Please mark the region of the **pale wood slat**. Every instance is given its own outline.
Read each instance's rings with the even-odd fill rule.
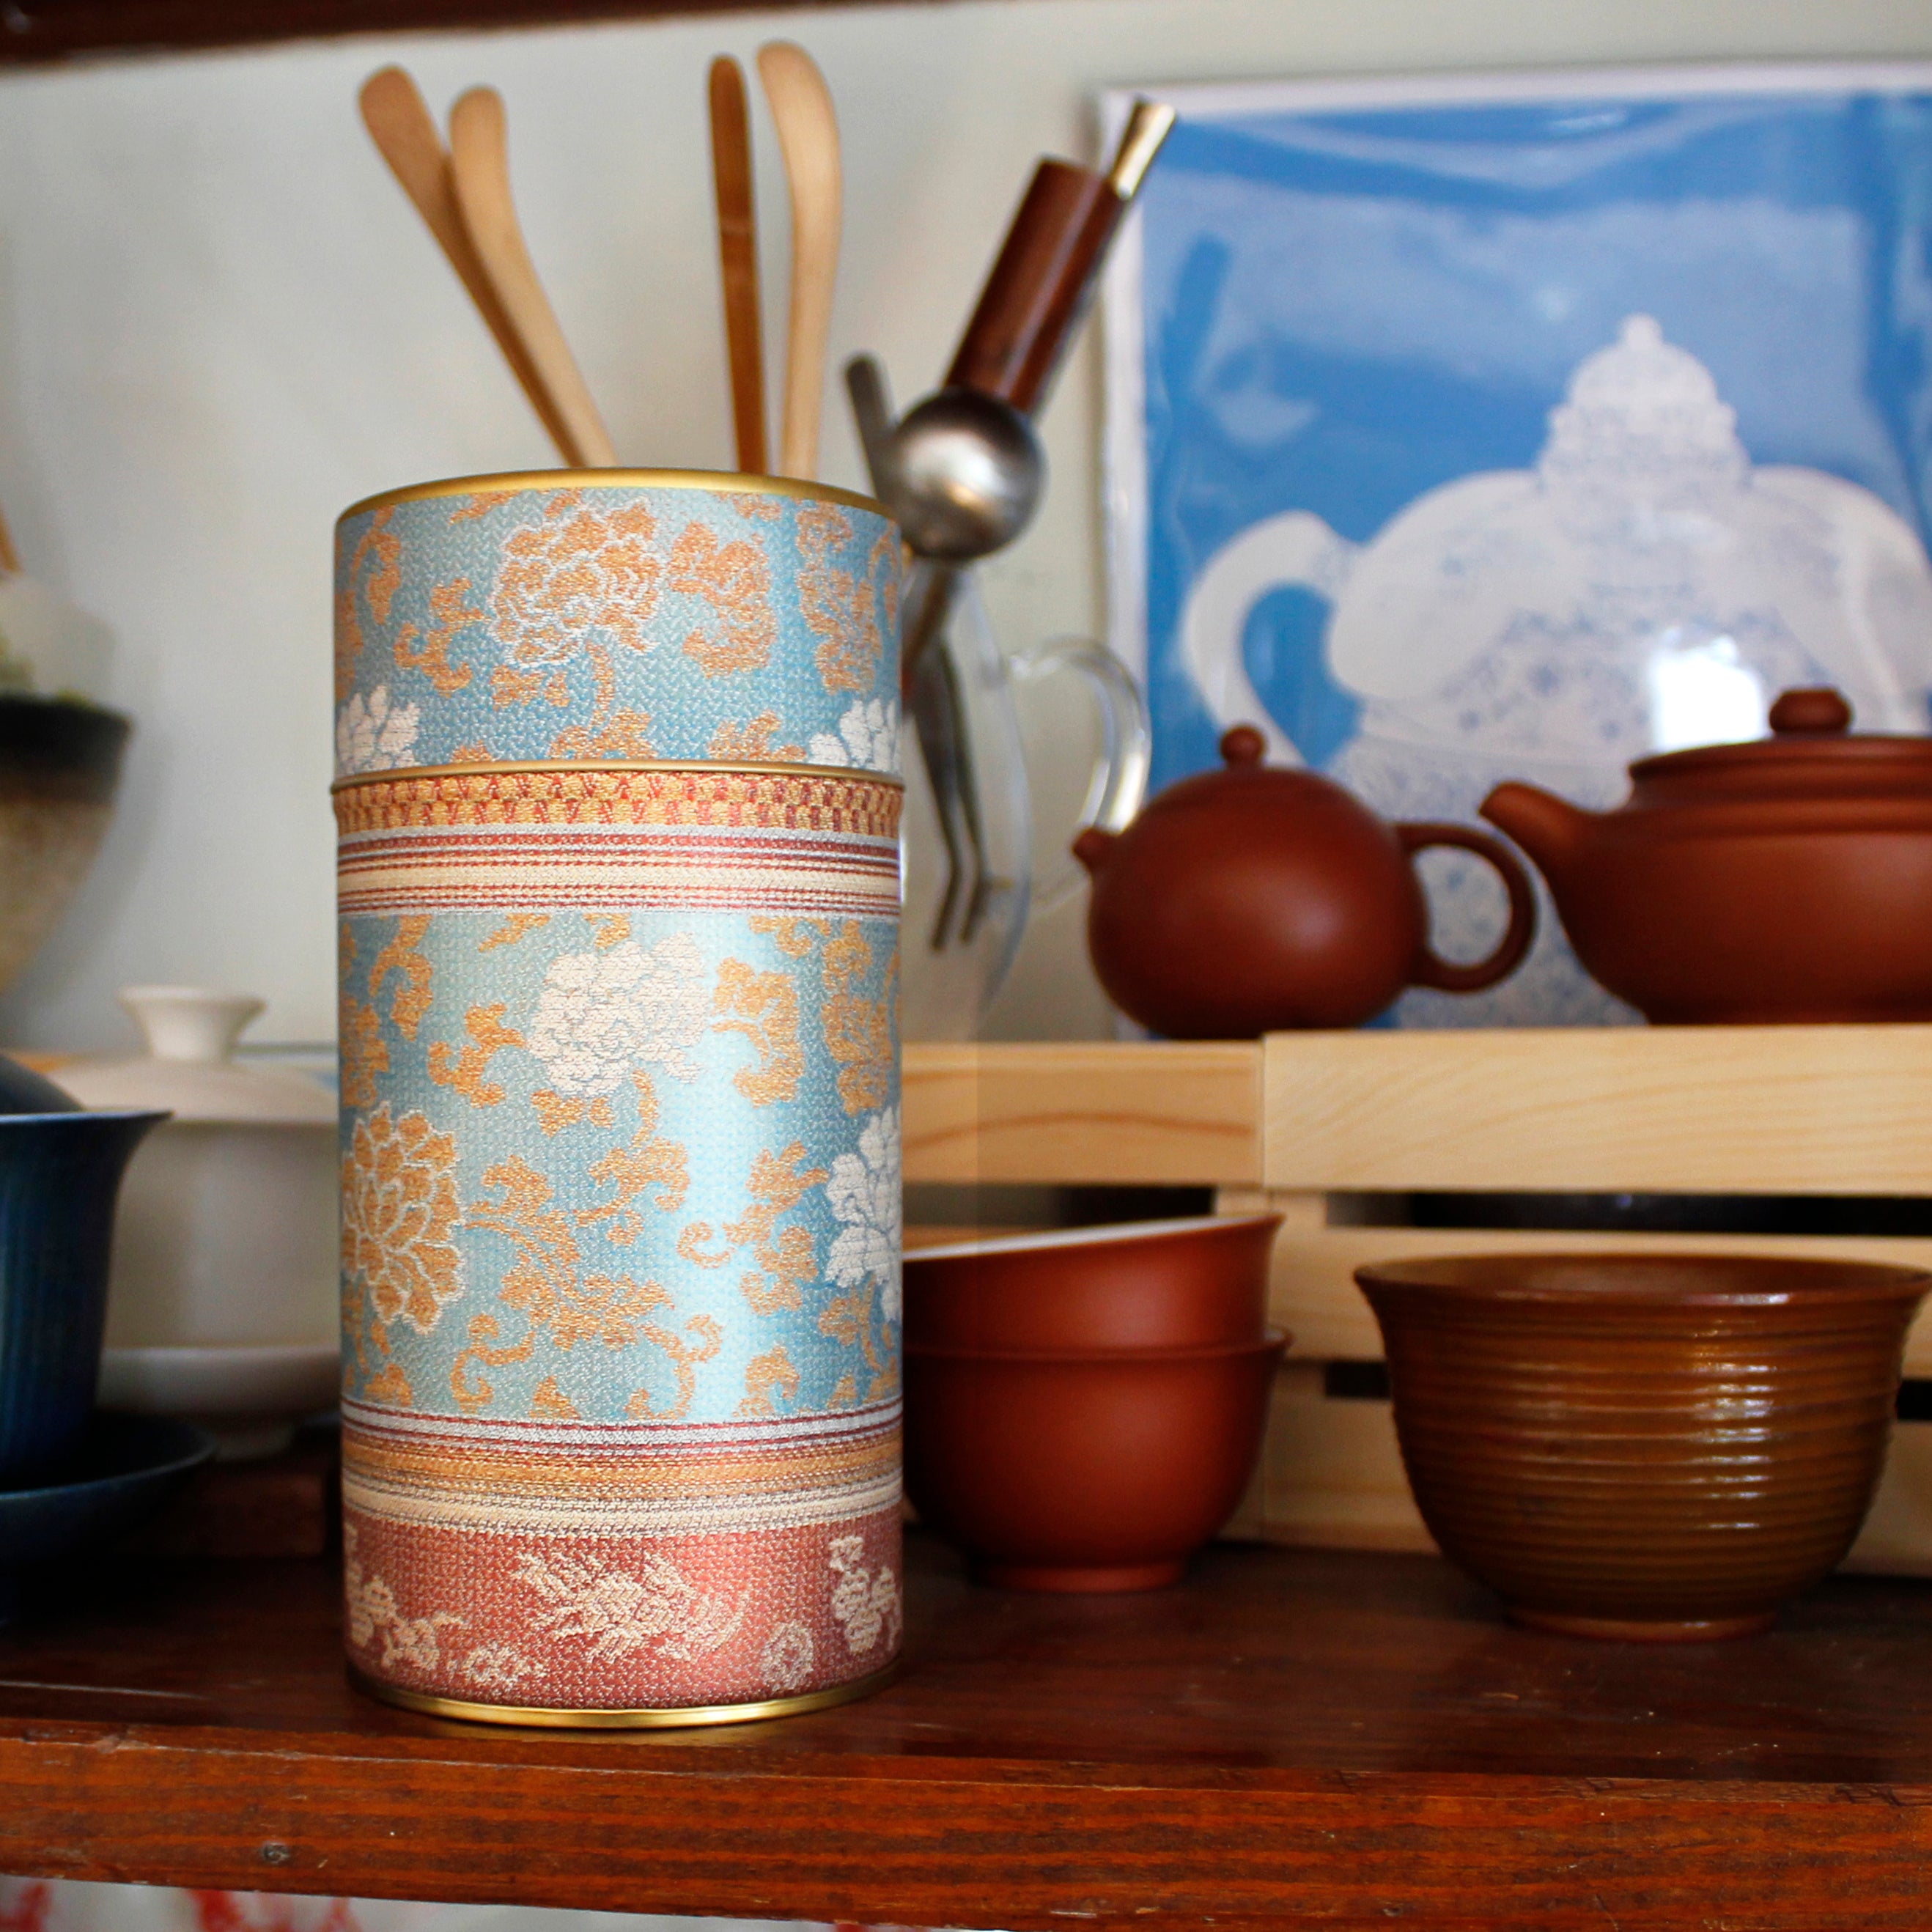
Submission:
[[[1259,1043],[1042,1043],[908,1044],[903,1061],[906,1179],[912,1182],[1070,1184],[1146,1183],[1200,1186],[1255,1181],[1260,1175]]]
[[[1932,1193],[1932,1025],[1383,1031],[1275,1035],[1265,1042],[1264,1180],[1270,1186],[1295,1190],[1495,1190],[1910,1195]]]

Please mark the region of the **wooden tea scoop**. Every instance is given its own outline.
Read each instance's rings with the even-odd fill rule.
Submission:
[[[745,473],[763,474],[768,467],[753,165],[745,80],[736,61],[721,55],[710,69],[710,116],[725,326],[737,470]]]
[[[494,89],[481,86],[468,91],[454,104],[450,122],[450,160],[456,200],[478,256],[508,320],[528,352],[539,383],[555,404],[564,431],[566,458],[574,467],[617,467],[616,452],[530,258],[515,212],[508,175],[506,117],[501,97]]]
[[[358,98],[362,117],[376,146],[470,296],[516,379],[566,464],[575,465],[566,428],[516,330],[504,311],[468,234],[456,199],[448,156],[436,124],[410,76],[400,67],[391,66],[376,72],[364,85]]]
[[[1090,300],[1100,266],[1119,223],[1177,116],[1172,107],[1143,100],[1136,103],[1106,175],[1054,158],[1041,160],[1018,210],[948,372],[945,385],[997,397],[1028,415],[1040,407],[1063,356]]]
[[[778,471],[781,474],[810,480],[816,472],[825,371],[842,218],[842,184],[838,127],[830,94],[819,69],[802,47],[783,41],[766,44],[757,56],[759,74],[776,127],[790,192],[792,242],[790,314]]]

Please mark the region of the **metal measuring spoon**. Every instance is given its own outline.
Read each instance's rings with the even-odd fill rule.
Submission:
[[[1010,404],[985,393],[964,388],[944,388],[925,399],[907,414],[892,433],[890,503],[912,549],[922,556],[952,565],[964,565],[990,554],[1015,538],[1033,518],[1044,486],[1047,466],[1040,441],[1030,422]]]
[[[910,548],[926,566],[914,582],[918,593],[906,609],[902,647],[901,687],[907,713],[916,733],[946,850],[946,879],[929,942],[934,952],[946,949],[956,914],[963,914],[958,938],[970,939],[994,888],[986,863],[983,831],[956,672],[946,652],[928,648],[942,634],[953,606],[962,564],[981,551],[959,552],[960,518],[951,532],[952,556],[926,552],[922,540],[932,535],[932,524],[910,504],[901,469],[902,446],[883,372],[874,358],[862,354],[845,366],[848,388],[875,494],[900,522]]]

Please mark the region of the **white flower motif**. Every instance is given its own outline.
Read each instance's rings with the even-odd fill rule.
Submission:
[[[464,1628],[464,1619],[452,1612],[441,1610],[413,1620],[404,1617],[394,1591],[383,1577],[366,1576],[358,1554],[358,1534],[353,1526],[344,1526],[346,1605],[351,1641],[358,1648],[369,1648],[379,1631],[382,1637],[382,1663],[386,1668],[404,1664],[424,1672],[436,1672],[441,1661],[443,1630]]]
[[[843,1628],[848,1648],[854,1655],[862,1655],[875,1647],[882,1633],[891,1641],[897,1639],[903,1612],[898,1584],[892,1568],[883,1564],[875,1574],[862,1568],[863,1539],[854,1534],[833,1539],[829,1548],[829,1566],[838,1579],[830,1598],[831,1613]]]
[[[900,1116],[896,1106],[875,1114],[861,1131],[857,1153],[842,1154],[835,1158],[826,1186],[827,1202],[842,1227],[830,1247],[826,1265],[833,1280],[843,1288],[856,1288],[872,1278],[880,1282],[880,1314],[887,1322],[899,1321],[902,1304],[900,1261],[902,1228]]]
[[[837,736],[828,733],[814,734],[810,742],[809,761],[816,764],[857,767],[896,776],[900,768],[898,708],[894,700],[854,700],[842,717]]]
[[[730,1641],[742,1622],[748,1596],[740,1596],[735,1605],[721,1595],[703,1592],[665,1557],[647,1553],[639,1558],[637,1574],[614,1568],[593,1556],[578,1557],[557,1550],[548,1558],[527,1551],[519,1559],[516,1575],[550,1606],[530,1620],[532,1630],[588,1640],[588,1656],[593,1660],[622,1659],[642,1650],[679,1660],[716,1652]]]
[[[512,1690],[532,1676],[542,1673],[543,1664],[505,1642],[485,1642],[452,1663],[456,1676],[485,1690],[502,1691]]]
[[[364,697],[360,692],[352,694],[340,713],[335,731],[338,770],[344,774],[398,769],[412,762],[419,728],[419,709],[414,704],[392,704],[387,686],[380,686]]]
[[[553,1090],[568,1098],[616,1092],[634,1066],[657,1064],[680,1080],[694,1078],[698,1070],[687,1050],[704,1036],[707,1020],[702,958],[694,939],[676,933],[647,950],[634,941],[626,941],[608,950],[564,956],[552,962],[526,1036],[530,1052],[544,1064]]]
[[[815,1660],[815,1648],[811,1630],[802,1622],[789,1621],[777,1624],[772,1630],[761,1654],[760,1666],[766,1684],[775,1692],[783,1694],[799,1691],[810,1680]]]

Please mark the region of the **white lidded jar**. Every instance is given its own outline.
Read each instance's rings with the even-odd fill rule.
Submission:
[[[322,1084],[291,1070],[247,1064],[233,1057],[238,1038],[264,1004],[254,996],[182,987],[125,988],[118,998],[143,1032],[144,1055],[71,1062],[55,1071],[57,1081],[88,1108],[165,1108],[173,1117],[152,1135],[129,1168],[117,1219],[100,1398],[107,1406],[188,1417],[212,1429],[230,1459],[272,1453],[286,1444],[296,1421],[333,1402],[338,1374],[336,1106]]]

